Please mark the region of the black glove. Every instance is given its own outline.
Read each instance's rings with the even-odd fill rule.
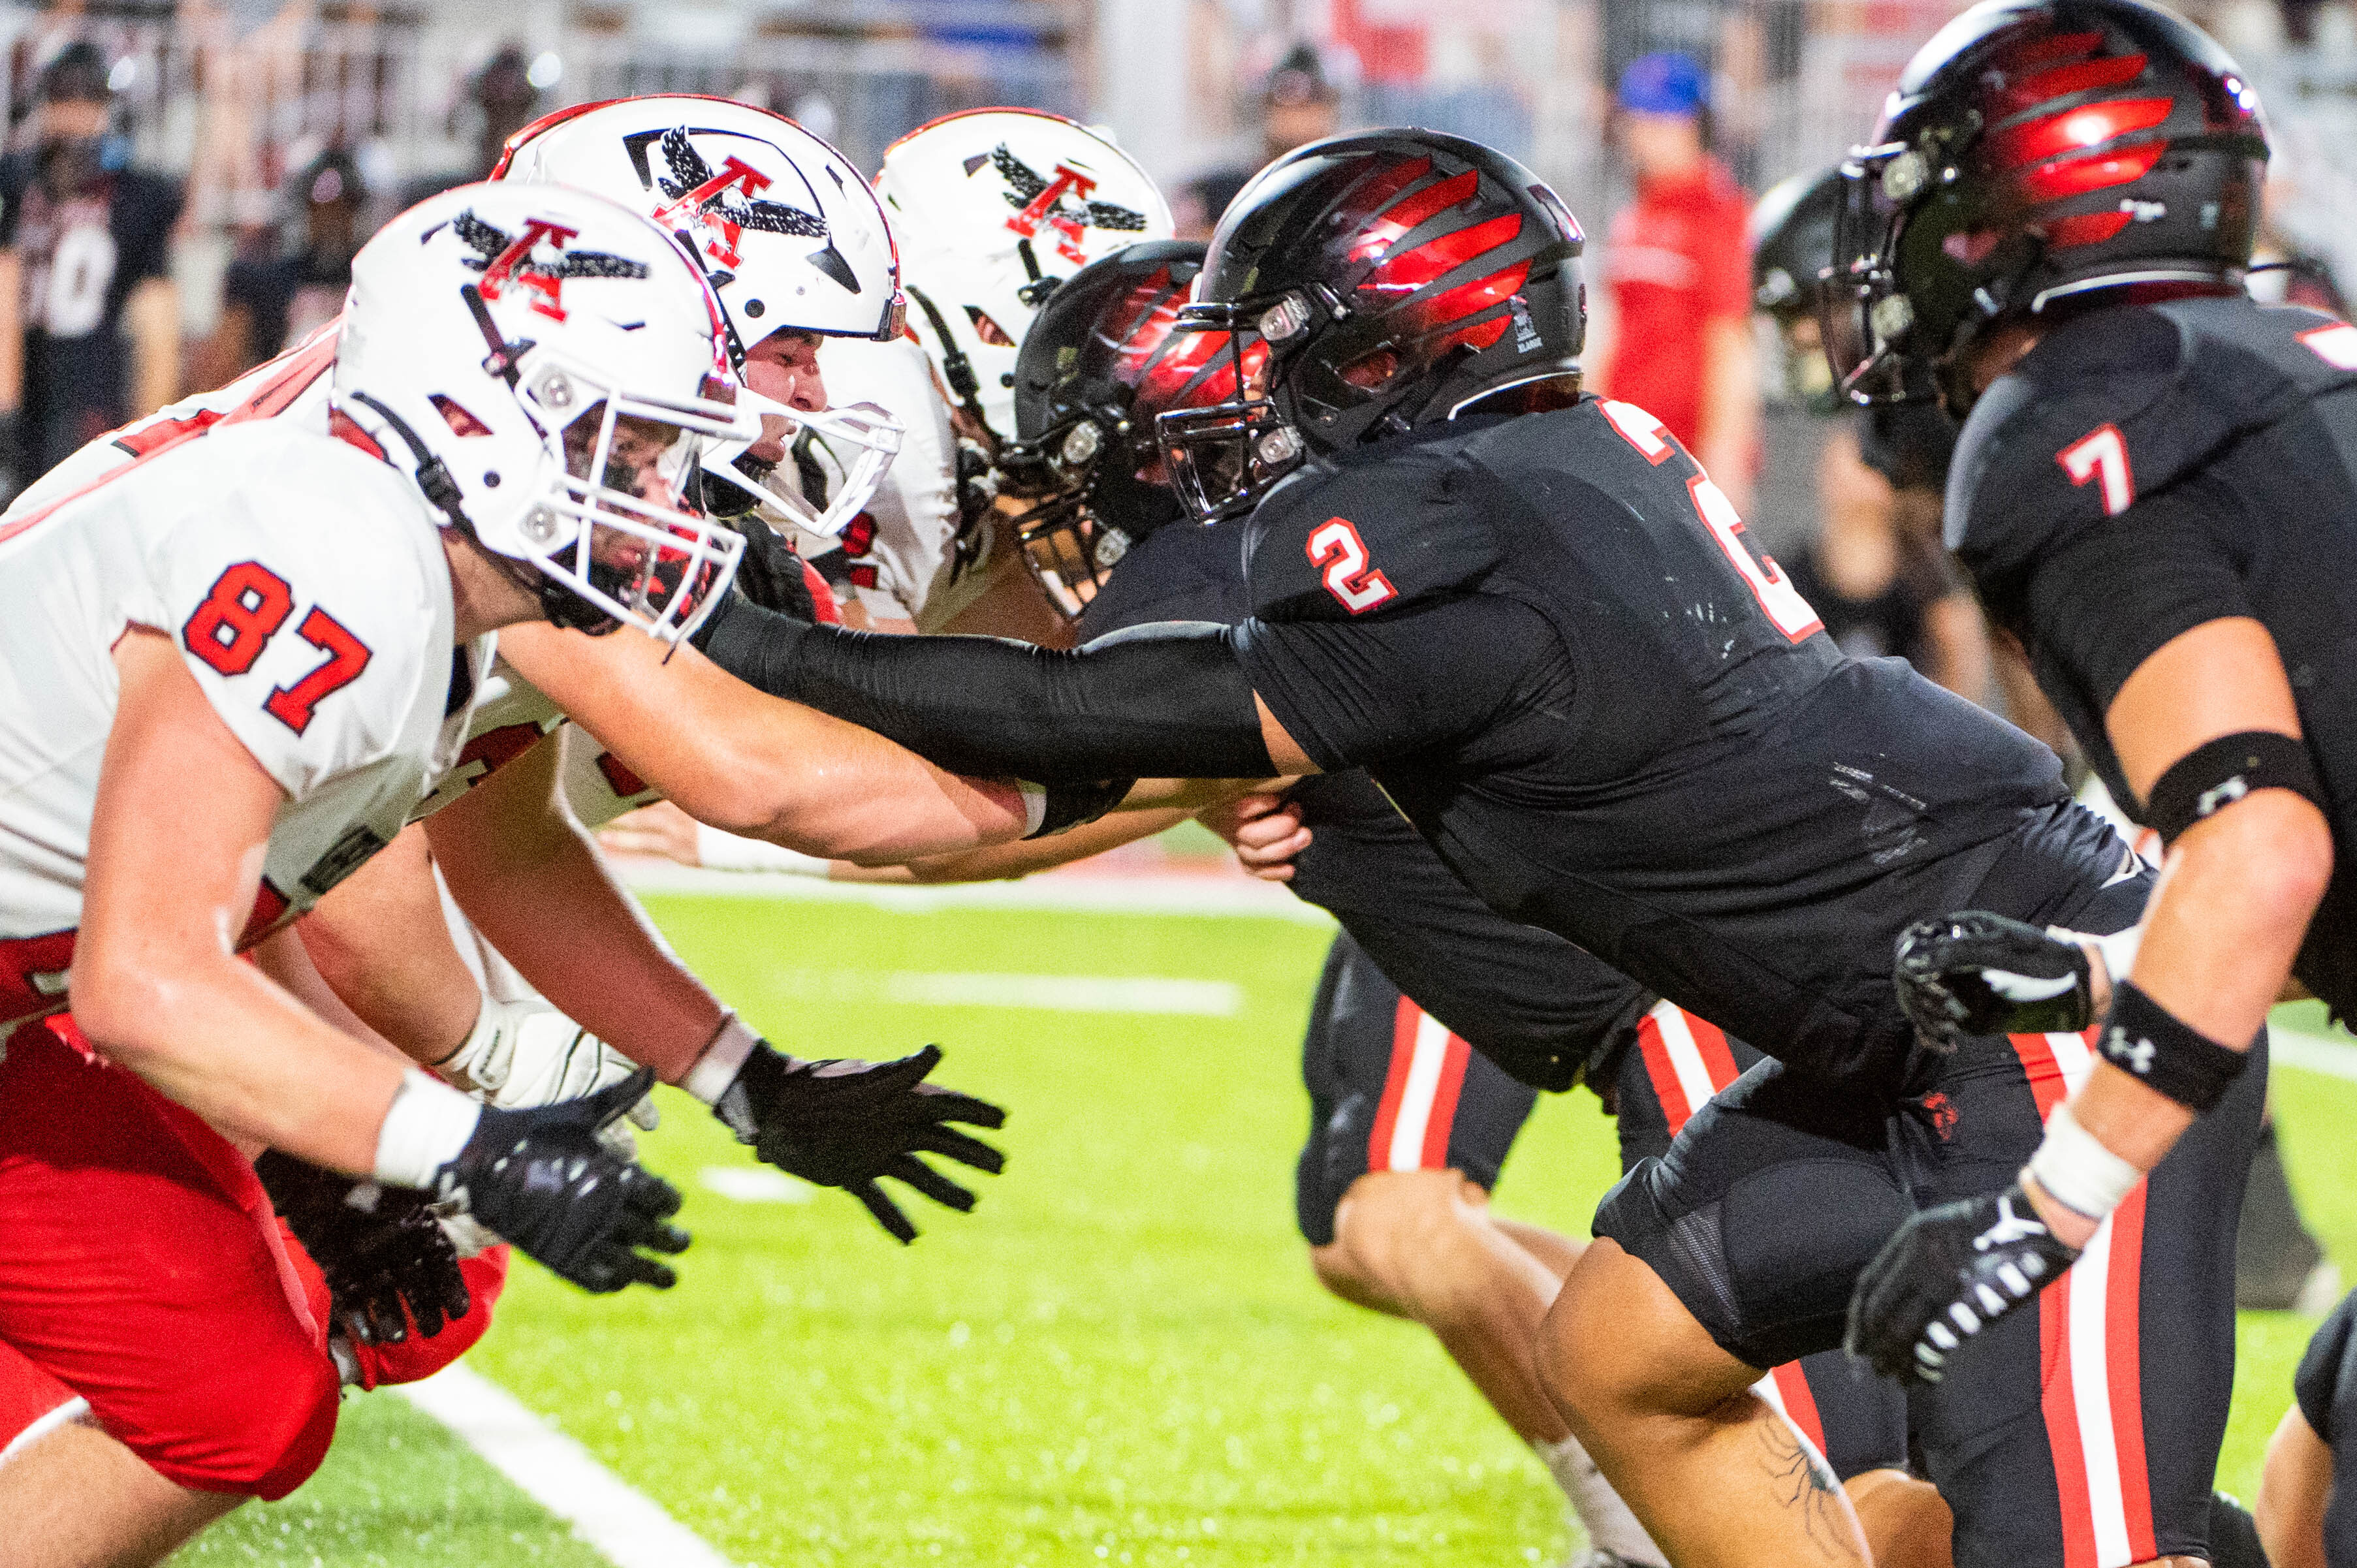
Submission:
[[[1861,1274],[1851,1302],[1845,1344],[1850,1354],[1867,1359],[1881,1375],[1932,1383],[1943,1380],[1950,1357],[1986,1326],[2027,1303],[2077,1260],[2080,1251],[2061,1242],[2037,1217],[2018,1183],[2004,1191],[1919,1212],[1907,1220]]]
[[[893,1062],[789,1058],[762,1042],[757,1045],[714,1111],[760,1159],[816,1185],[843,1187],[862,1201],[881,1226],[905,1244],[913,1240],[918,1231],[877,1182],[889,1176],[960,1212],[972,1210],[975,1196],[915,1157],[919,1151],[942,1155],[992,1175],[1005,1163],[999,1151],[946,1124],[955,1122],[994,1129],[1004,1125],[1004,1111],[980,1100],[923,1081],[942,1056],[936,1045]]]
[[[735,580],[735,588],[754,605],[807,622],[816,621],[817,612],[801,556],[777,531],[761,518],[750,515],[737,520],[730,525],[742,534],[747,543]]]
[[[511,1111],[484,1106],[478,1127],[460,1154],[436,1173],[434,1197],[462,1199],[472,1217],[567,1280],[592,1293],[610,1293],[639,1282],[666,1290],[676,1282],[673,1271],[639,1250],[677,1254],[690,1244],[687,1232],[665,1221],[681,1208],[681,1195],[667,1182],[608,1150],[597,1133],[645,1097],[653,1083],[652,1070],[643,1069],[596,1093],[548,1106]]]
[[[276,1210],[320,1270],[330,1292],[332,1315],[354,1340],[363,1344],[397,1344],[405,1340],[413,1325],[422,1337],[431,1337],[470,1309],[470,1298],[455,1249],[420,1191],[352,1180],[275,1151],[265,1152],[254,1165]]]
[[[1930,1043],[1952,1050],[1960,1036],[2083,1031],[2093,1024],[2091,963],[2079,943],[2058,939],[2039,928],[1986,911],[1966,911],[1910,925],[1899,939],[1894,979],[1902,1009]]]

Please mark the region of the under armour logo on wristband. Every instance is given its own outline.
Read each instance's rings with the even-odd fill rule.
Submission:
[[[2102,1046],[2104,1056],[2141,1077],[2149,1075],[2157,1048],[2153,1041],[2140,1036],[2131,1046],[2125,1030],[2115,1026],[2106,1032]]]
[[[2249,793],[2249,787],[2245,779],[2239,774],[2200,794],[2197,800],[2195,813],[2197,820],[2209,817],[2224,805],[2237,801]]]

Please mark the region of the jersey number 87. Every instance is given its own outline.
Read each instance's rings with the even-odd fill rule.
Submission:
[[[294,610],[294,595],[285,579],[255,561],[229,565],[182,628],[182,639],[189,652],[225,678],[242,675],[250,671]],[[296,628],[296,636],[329,656],[296,683],[274,689],[262,706],[299,736],[306,731],[320,701],[358,678],[371,661],[371,650],[348,628],[315,605]]]

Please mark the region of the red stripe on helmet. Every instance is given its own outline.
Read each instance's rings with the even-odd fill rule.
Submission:
[[[2018,83],[2009,96],[2018,96],[2023,107],[2068,94],[2125,84],[2142,73],[2148,59],[2145,54],[2138,53],[2058,66],[2037,73]]]
[[[1459,266],[1519,237],[1523,223],[1520,213],[1509,213],[1469,228],[1440,235],[1409,251],[1392,252],[1374,267],[1359,285],[1360,289],[1398,295],[1413,293]]]
[[[1463,320],[1504,303],[1523,286],[1532,264],[1525,260],[1408,307],[1401,314],[1412,328],[1433,329]],[[1459,341],[1470,340],[1471,334],[1460,335]],[[1495,342],[1497,334],[1490,333],[1490,341]],[[1494,324],[1502,329],[1503,317]]]
[[[2169,117],[2174,107],[2174,99],[2166,97],[2090,103],[2048,115],[1992,134],[1990,157],[2001,168],[2046,162],[2158,125]]]
[[[1431,217],[1472,197],[1479,186],[1479,171],[1469,168],[1459,175],[1439,181],[1399,200],[1371,223],[1353,244],[1347,259],[1354,262],[1367,259],[1388,248]]]
[[[2032,202],[2054,201],[2130,182],[2147,175],[2166,149],[2165,142],[2153,142],[2110,156],[2043,165],[2024,177],[2023,188]]]
[[[2044,225],[2049,248],[2058,250],[2101,242],[2112,239],[2131,220],[2131,214],[2126,211],[2106,211],[2069,216],[2048,220]]]
[[[1345,200],[1337,206],[1330,220],[1338,230],[1347,230],[1378,211],[1405,189],[1431,171],[1431,162],[1428,156],[1420,156],[1384,168],[1361,188],[1352,190]]]

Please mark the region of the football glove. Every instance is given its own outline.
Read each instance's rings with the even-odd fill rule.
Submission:
[[[351,1338],[365,1346],[405,1341],[413,1326],[422,1337],[431,1337],[468,1311],[471,1304],[457,1252],[423,1193],[338,1176],[274,1150],[255,1161],[256,1171],[276,1210],[318,1267],[330,1293],[332,1316]]]
[[[2091,963],[2080,944],[2019,921],[1985,911],[1967,911],[1916,922],[1901,934],[1897,948],[1895,982],[1901,1007],[1929,1043],[1951,1050],[1961,1036],[2083,1031],[2093,1024]]]
[[[654,1076],[644,1069],[587,1097],[523,1111],[484,1106],[475,1132],[457,1157],[437,1170],[431,1196],[454,1204],[561,1276],[592,1293],[608,1294],[637,1282],[665,1290],[676,1282],[673,1269],[645,1252],[677,1254],[689,1245],[689,1235],[667,1221],[681,1208],[681,1195],[669,1183],[609,1151],[598,1133],[647,1094]]]
[[[783,536],[758,515],[748,515],[730,522],[746,539],[734,585],[735,590],[757,606],[808,623],[817,620],[816,604],[804,571],[803,561]]]
[[[790,1057],[759,1042],[715,1107],[715,1113],[763,1161],[816,1185],[843,1187],[859,1199],[883,1228],[906,1245],[919,1233],[878,1181],[888,1176],[955,1210],[971,1211],[976,1196],[915,1157],[919,1152],[935,1154],[993,1175],[1004,1168],[1001,1152],[948,1124],[1002,1127],[1006,1113],[995,1105],[923,1080],[942,1058],[935,1045],[899,1060],[879,1063],[850,1059],[808,1060]]]
[[[495,1107],[509,1110],[552,1104],[587,1095],[630,1077],[637,1065],[543,1001],[502,1002],[485,996],[475,1029],[456,1052],[434,1065],[436,1072],[457,1088]],[[651,1097],[630,1108],[628,1120],[651,1131],[660,1121]],[[627,1134],[618,1126],[612,1130],[626,1141],[616,1151],[628,1156]]]
[[[2077,1260],[2079,1251],[2061,1242],[2038,1217],[2018,1183],[2003,1191],[1918,1212],[1900,1228],[1859,1277],[1850,1306],[1845,1343],[1850,1354],[1867,1360],[1880,1375],[1931,1383],[1943,1380],[1953,1355],[1986,1326],[2029,1302]]]

